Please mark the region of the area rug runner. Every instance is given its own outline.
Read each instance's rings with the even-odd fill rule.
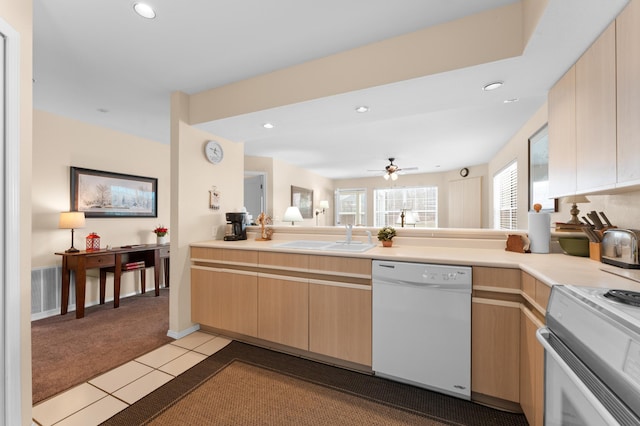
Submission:
[[[174,340],[166,335],[169,328],[169,288],[162,288],[159,296],[154,298],[154,292],[120,299],[120,308],[114,309],[112,302],[87,308],[83,319],[75,319],[75,311],[64,315],[58,315],[31,322],[32,340],[32,396],[34,405],[39,402],[115,368]]]
[[[408,385],[332,366],[234,341],[223,349],[102,424],[105,425],[226,425],[472,425],[512,426],[528,425],[523,415],[507,413],[445,395]]]

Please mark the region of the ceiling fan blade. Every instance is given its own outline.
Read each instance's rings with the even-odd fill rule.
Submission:
[[[418,167],[409,167],[405,168],[401,168],[397,170],[400,170],[406,171],[411,170],[418,170]]]

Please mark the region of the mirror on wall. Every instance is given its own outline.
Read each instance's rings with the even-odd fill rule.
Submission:
[[[549,172],[548,174],[549,158],[548,125],[546,124],[529,138],[529,186],[528,209],[532,210],[534,204],[538,203],[542,205],[542,211],[551,212],[558,212],[557,199],[549,198]]]

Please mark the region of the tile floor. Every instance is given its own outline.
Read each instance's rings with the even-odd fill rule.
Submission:
[[[227,345],[231,340],[208,333],[198,331],[159,348],[104,374],[42,402],[32,408],[33,425],[49,426],[51,425],[62,426],[78,425],[87,426],[97,425],[106,420]]]

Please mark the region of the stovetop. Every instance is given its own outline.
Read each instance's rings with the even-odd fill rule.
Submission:
[[[578,286],[566,286],[568,289],[573,290],[576,294],[581,296],[595,306],[604,311],[608,312],[610,317],[615,321],[616,319],[633,324],[640,330],[640,300],[640,292],[631,292],[627,290],[601,288]],[[630,305],[629,300],[634,303]]]

